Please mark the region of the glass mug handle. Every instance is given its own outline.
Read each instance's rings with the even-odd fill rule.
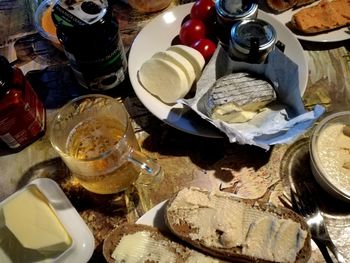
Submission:
[[[141,168],[141,170],[145,172],[144,176],[140,175],[135,183],[139,184],[148,185],[159,182],[162,179],[163,175],[163,171],[161,166],[154,160],[149,157],[145,154],[141,152],[136,150],[133,150],[129,153],[128,160],[129,161],[140,168]]]

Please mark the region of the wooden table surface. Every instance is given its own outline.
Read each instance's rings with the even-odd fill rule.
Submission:
[[[90,262],[104,262],[101,251],[103,240],[109,232],[123,222],[134,222],[156,204],[168,198],[184,186],[196,186],[211,189],[221,189],[247,198],[260,199],[280,205],[279,195],[289,191],[290,180],[311,181],[317,189],[317,193],[324,202],[322,207],[331,235],[339,249],[350,263],[350,205],[331,198],[315,183],[309,168],[308,149],[308,139],[313,129],[311,129],[292,144],[278,145],[273,147],[268,151],[252,146],[233,144],[224,139],[211,139],[187,134],[169,126],[156,118],[143,106],[134,93],[128,78],[122,85],[108,94],[122,100],[130,113],[138,140],[144,151],[159,162],[164,170],[164,180],[153,187],[137,185],[127,193],[126,203],[123,194],[102,196],[87,192],[71,177],[68,170],[49,143],[47,134],[20,152],[11,154],[4,149],[0,151],[0,201],[35,178],[40,177],[50,177],[57,181],[95,235],[96,249]],[[77,87],[69,72],[69,67],[63,53],[52,46],[35,32],[30,17],[21,26],[17,24],[19,17],[15,8],[6,8],[0,3],[0,54],[8,57],[10,61],[17,60],[17,65],[25,72],[35,88],[43,99],[47,110],[47,129],[56,108],[61,106],[70,99],[86,92]],[[342,42],[320,43],[301,41],[309,64],[309,80],[303,99],[306,108],[310,109],[318,103],[326,107],[327,114],[337,111],[350,110],[350,39]],[[157,13],[144,15],[133,10],[124,2],[112,0],[115,15],[120,23],[121,35],[127,53],[135,36]],[[315,246],[310,262],[324,262],[318,250]],[[26,9],[32,12],[32,1],[23,1]],[[186,1],[174,1],[168,9]],[[16,0],[11,0],[6,2],[15,6]],[[32,47],[28,53],[28,45]],[[2,23],[10,20],[11,23]]]

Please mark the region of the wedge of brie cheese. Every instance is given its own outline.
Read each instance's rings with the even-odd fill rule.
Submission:
[[[232,73],[221,78],[216,81],[208,93],[208,97],[206,106],[208,115],[215,119],[221,120],[230,123],[241,122],[245,122],[251,119],[268,104],[276,99],[276,94],[273,87],[265,80],[249,73]]]

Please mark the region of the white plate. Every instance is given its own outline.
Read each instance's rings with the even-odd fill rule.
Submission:
[[[158,204],[151,209],[147,212],[135,222],[138,224],[142,224],[151,226],[156,227],[160,229],[166,230],[167,228],[165,224],[164,217],[164,213],[167,201],[167,200],[164,201]]]
[[[171,126],[191,134],[207,137],[216,138],[222,137],[222,134],[215,128],[203,120],[197,115],[180,104],[170,106],[162,102],[152,95],[141,86],[137,77],[137,73],[143,63],[150,58],[154,53],[165,50],[170,46],[173,39],[178,35],[183,18],[190,13],[190,9],[193,3],[181,5],[174,8],[159,15],[143,28],[137,36],[132,44],[129,56],[128,65],[130,80],[136,94],[140,100],[149,111],[158,118]],[[308,64],[302,47],[291,31],[287,28],[274,17],[262,11],[259,11],[258,17],[272,24],[276,30],[278,40],[285,44],[285,54],[299,66],[300,93],[303,94],[306,88],[308,76]]]
[[[55,211],[56,215],[73,240],[72,244],[66,251],[56,258],[51,260],[36,261],[37,263],[42,262],[70,262],[83,263],[88,262],[92,255],[95,247],[94,242],[94,237],[90,230],[59,186],[58,186],[56,182],[48,178],[39,178],[31,182],[26,186],[13,194],[0,203],[0,207],[26,189],[31,185],[35,185],[47,199],[52,209]],[[3,252],[0,246],[0,258],[3,263],[7,257],[2,261],[2,254]]]
[[[346,33],[350,31],[347,27],[344,27],[339,29],[324,33],[317,34],[313,35],[305,35],[299,34],[295,32],[294,33],[297,38],[307,41],[318,42],[336,42],[345,40],[350,39],[350,33]],[[315,5],[319,3],[321,1],[317,1],[311,5],[309,5],[296,9],[291,9],[279,14],[274,15],[281,23],[285,25],[290,22],[293,15],[300,10],[309,6]]]

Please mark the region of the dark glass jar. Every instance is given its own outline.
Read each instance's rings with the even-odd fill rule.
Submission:
[[[120,35],[118,22],[112,16],[111,11],[106,0],[79,1],[59,0],[53,8],[52,15],[53,20],[57,28],[57,36],[63,47],[72,69],[79,83],[86,88],[96,91],[101,91],[110,89],[115,87],[124,80],[127,65],[125,53]]]
[[[10,149],[20,150],[34,141],[44,134],[45,126],[45,111],[42,103],[30,84],[19,68],[12,67],[6,58],[0,55],[0,138]]]
[[[272,25],[265,21],[260,19],[247,19],[239,22],[233,25],[231,32],[230,45],[229,49],[229,53],[232,59],[252,63],[263,63],[270,52],[274,49],[276,41],[276,32]]]
[[[258,13],[258,5],[256,0],[217,0],[215,4],[216,16],[217,18],[218,34],[219,39],[223,46],[227,47],[229,45],[230,33],[232,26],[236,23],[244,19],[256,18]]]

